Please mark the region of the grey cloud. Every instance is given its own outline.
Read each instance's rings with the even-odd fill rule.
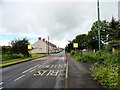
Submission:
[[[2,9],[2,23],[0,26],[0,28],[5,28],[3,29],[7,31],[5,32],[22,33],[39,33],[46,34],[46,36],[51,36],[51,38],[58,40],[62,40],[64,39],[69,40],[76,36],[76,34],[87,33],[87,31],[89,31],[92,24],[96,19],[97,21],[97,13],[96,2],[76,2],[72,1],[74,2],[60,2],[56,3],[56,2],[47,3],[39,2],[40,3],[35,2],[31,3],[27,2],[3,2],[1,5],[0,9]],[[110,3],[108,2],[104,3],[104,2],[100,4],[101,8],[101,19],[110,19],[112,15],[117,16],[116,11],[117,13],[117,9],[115,12],[114,7],[117,8],[117,3]],[[5,0],[1,0],[3,1]],[[0,31],[2,31],[1,29]]]

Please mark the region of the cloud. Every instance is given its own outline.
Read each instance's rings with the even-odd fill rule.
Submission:
[[[68,42],[66,41],[73,39],[76,35],[84,33],[87,33],[90,29],[92,24],[96,19],[97,21],[97,9],[95,0],[89,0],[91,1],[85,0],[83,3],[83,0],[80,1],[76,0],[65,0],[67,1],[59,0],[55,0],[57,1],[51,0],[16,0],[3,0],[1,1],[0,10],[0,17],[2,20],[2,22],[0,22],[0,30],[1,34],[14,34],[19,35],[25,37],[36,38],[40,36],[41,37],[47,38],[47,36],[50,36],[51,40],[58,42],[60,41],[64,43],[65,44]],[[107,0],[99,0],[105,2],[100,3],[101,9],[100,7],[101,13],[101,19],[108,19],[110,20],[112,15],[116,17],[117,17],[117,3],[115,3],[119,0],[115,0],[115,2],[107,2]]]

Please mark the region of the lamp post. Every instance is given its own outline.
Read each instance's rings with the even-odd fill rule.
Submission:
[[[100,15],[99,4],[99,0],[97,0],[97,4],[98,12],[98,38],[99,50],[101,49],[100,40]]]

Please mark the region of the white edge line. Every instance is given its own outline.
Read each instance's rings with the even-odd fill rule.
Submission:
[[[66,78],[68,78],[68,62],[67,60],[66,71]]]

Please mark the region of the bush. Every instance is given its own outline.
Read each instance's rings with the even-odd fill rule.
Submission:
[[[79,53],[81,52],[78,53],[77,51],[76,55],[75,53],[73,57],[78,61],[85,62],[96,62],[96,57],[94,52],[87,52]]]
[[[101,52],[101,56],[98,58],[101,59],[103,58],[104,60],[100,62],[100,61],[94,64],[95,65],[91,68],[91,72],[93,76],[99,80],[102,84],[108,88],[118,88],[118,77],[119,79],[118,74],[118,65],[119,67],[118,63],[120,59],[119,53],[114,54],[103,52]]]
[[[4,61],[14,59],[23,58],[23,55],[21,54],[3,54],[2,57],[3,62]]]
[[[73,49],[70,53],[72,56],[76,53]]]

